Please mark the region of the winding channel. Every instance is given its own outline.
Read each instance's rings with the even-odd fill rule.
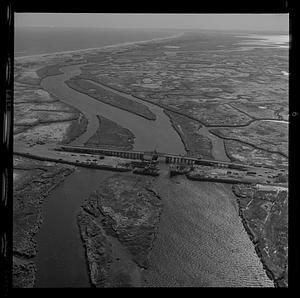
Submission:
[[[44,221],[37,237],[38,254],[36,258],[37,270],[36,287],[69,287],[74,286],[89,287],[89,282],[87,266],[79,231],[76,222],[76,216],[84,200],[91,192],[97,188],[101,181],[113,173],[106,171],[78,168],[74,173],[58,186],[45,202],[44,209]],[[150,120],[104,103],[84,94],[72,89],[66,85],[65,81],[81,73],[80,65],[61,67],[62,74],[47,77],[42,80],[41,85],[44,89],[61,101],[80,110],[88,120],[87,130],[71,144],[76,145],[83,144],[97,131],[99,123],[96,115],[100,114],[107,118],[128,129],[135,135],[134,149],[147,151],[156,149],[161,152],[185,155],[185,149],[180,137],[174,129],[168,116],[164,113],[162,108],[129,95],[101,85],[105,89],[141,103],[148,107],[156,116],[156,121]],[[212,140],[213,148],[213,155],[216,159],[228,161],[224,148],[223,140],[211,134],[206,127],[202,127],[200,132]]]
[[[96,115],[102,115],[110,120],[115,122],[121,126],[130,130],[135,135],[134,146],[134,150],[138,150],[147,151],[157,149],[158,151],[184,155],[185,151],[184,146],[180,138],[173,128],[169,118],[164,114],[162,109],[154,105],[142,103],[146,105],[157,116],[155,121],[146,119],[142,117],[104,103],[93,98],[87,95],[74,90],[68,87],[64,82],[81,73],[80,65],[74,65],[61,68],[63,74],[47,77],[42,80],[41,85],[45,90],[59,98],[63,102],[76,108],[82,112],[88,121],[87,131],[83,134],[72,143],[74,145],[82,145],[95,133],[98,128],[99,123]],[[122,96],[129,96],[124,93]]]
[[[177,154],[182,155],[186,154],[183,144],[179,136],[172,126],[169,118],[159,106],[143,100],[126,93],[119,91],[97,82],[88,80],[90,82],[104,89],[133,101],[139,102],[148,107],[150,111],[156,115],[156,121],[149,120],[116,107],[106,104],[91,97],[83,93],[77,91],[67,86],[64,82],[71,78],[80,75],[82,64],[61,67],[63,74],[47,77],[42,80],[41,85],[45,90],[54,95],[63,102],[76,108],[82,112],[88,121],[87,131],[80,136],[71,144],[75,145],[82,145],[91,137],[95,134],[99,124],[96,115],[99,114],[130,130],[135,135],[134,146],[134,150],[148,151],[156,149],[161,152]],[[217,160],[226,161],[230,161],[226,154],[224,146],[224,141],[210,132],[208,128],[202,124],[202,128],[198,132],[202,135],[209,138],[212,143],[212,155]]]
[[[124,97],[130,100],[136,101],[146,106],[156,115],[157,119],[157,123],[159,126],[158,130],[162,127],[165,127],[165,123],[170,124],[165,118],[168,118],[164,113],[162,108],[157,105],[149,103],[149,101],[143,100],[126,93],[120,91],[112,88],[108,86],[91,80],[86,80],[91,83],[104,89],[111,92]],[[230,161],[227,155],[224,147],[224,143],[223,139],[218,137],[210,132],[208,128],[205,125],[201,124],[202,126],[198,131],[201,135],[209,138],[212,143],[212,155],[215,160],[226,161]],[[165,121],[161,121],[162,118]],[[168,135],[171,137],[173,135]],[[173,130],[173,128],[170,129]]]

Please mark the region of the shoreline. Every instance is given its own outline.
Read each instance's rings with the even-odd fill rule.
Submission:
[[[153,188],[159,193],[162,198],[164,206],[159,226],[159,232],[150,255],[150,268],[143,273],[147,287],[172,287],[176,286],[191,287],[212,287],[216,286],[231,287],[270,287],[274,286],[265,274],[252,244],[241,223],[234,204],[232,191],[229,186],[219,183],[204,182],[198,183],[181,176],[169,179],[164,175],[160,175]],[[216,224],[215,217],[218,213],[220,220]],[[171,236],[174,229],[176,233],[176,238]],[[249,258],[251,261],[251,265],[244,260]],[[182,195],[186,196],[186,200],[182,200]],[[189,224],[185,226],[185,223],[188,218]],[[187,257],[190,265],[186,266]],[[175,247],[170,251],[168,247]],[[210,225],[214,227],[210,230]],[[238,280],[234,277],[238,275]],[[242,235],[242,241],[239,240]]]
[[[282,156],[285,158],[288,158],[288,154],[287,156],[285,153],[278,151],[271,150],[260,147],[259,146],[243,140],[237,139],[231,137],[227,137],[221,136],[218,132],[212,131],[209,132],[216,136],[223,139],[224,141],[227,140],[237,141],[239,142],[255,148],[256,149],[265,151],[272,154],[272,153],[281,155]]]
[[[89,164],[82,162],[75,162],[63,160],[61,160],[49,157],[43,157],[35,155],[30,153],[14,152],[13,154],[17,156],[19,156],[30,159],[41,161],[51,162],[66,165],[71,165],[71,166],[87,168],[102,170],[106,170],[120,172],[128,172],[132,170],[128,168],[120,168],[114,167],[110,165],[101,165]]]
[[[171,37],[159,38],[146,41],[140,41],[127,43],[123,43],[119,44],[106,46],[99,48],[79,49],[79,50],[60,52],[43,54],[30,56],[16,57],[17,60],[22,61],[19,63],[24,63],[29,61],[35,61],[33,57],[39,58],[37,57],[42,56],[44,56],[45,60],[44,61],[52,61],[49,59],[55,59],[60,57],[55,55],[61,55],[63,60],[67,57],[62,55],[70,53],[85,53],[89,54],[89,51],[99,50],[100,52],[98,53],[101,53],[101,49],[112,48],[112,52],[115,48],[125,46],[130,46],[131,44],[135,44],[146,43],[154,41],[158,39],[163,40],[171,38],[177,38],[175,37],[169,36]],[[163,112],[169,117],[172,126],[179,135],[185,148],[186,147],[186,143],[182,140],[181,136],[174,126],[173,124],[172,118],[167,115],[166,112],[165,107]],[[227,138],[218,136],[219,135],[212,133],[214,132],[209,132],[216,136],[225,141]],[[227,157],[228,155],[226,149],[225,142],[224,143],[224,147]],[[190,118],[189,116],[183,114],[183,116]],[[159,106],[159,104],[156,104],[152,102],[150,103]],[[269,150],[258,148],[262,150],[268,151]],[[195,120],[201,123],[202,124],[200,120]],[[242,142],[241,141],[233,139],[234,140],[240,142]],[[38,60],[38,62],[42,61],[43,62],[43,60]],[[140,99],[146,101],[148,100],[142,99]],[[248,144],[250,145],[254,147],[252,144]],[[174,113],[179,113],[174,111]],[[29,58],[33,58],[32,60]],[[180,34],[183,35],[184,33]]]
[[[87,197],[81,206],[80,210],[77,215],[77,222],[80,232],[82,243],[85,249],[85,254],[88,267],[88,271],[91,287],[99,288],[106,287],[142,287],[143,283],[141,277],[142,271],[149,266],[148,258],[158,231],[158,225],[162,210],[162,205],[160,196],[150,186],[154,183],[148,178],[138,179],[134,176],[126,176],[115,174],[104,179],[94,192]],[[121,204],[123,204],[122,213],[124,219],[127,224],[120,229],[118,223],[118,218],[109,214],[105,208],[109,201],[111,212],[119,214],[117,194],[111,183],[116,180],[121,181],[121,189],[123,194]],[[138,209],[141,208],[153,216],[144,220],[142,213],[129,214],[125,212],[130,208]],[[98,194],[104,192],[109,198],[107,202]],[[126,202],[129,197],[132,204],[128,205]],[[96,236],[88,231],[94,229]],[[138,229],[134,228],[137,224]],[[108,192],[112,189],[112,193]]]
[[[275,288],[286,287],[286,281],[285,272],[281,273],[278,277],[278,275],[272,266],[270,266],[270,260],[264,256],[264,248],[262,248],[263,243],[265,239],[260,234],[255,232],[249,224],[249,219],[244,213],[246,209],[243,206],[242,201],[244,197],[235,191],[234,185],[232,187],[232,191],[236,198],[237,203],[238,207],[238,213],[240,217],[245,230],[254,246],[256,253],[258,256],[268,277],[273,283]]]
[[[40,58],[38,57],[45,58],[54,58],[53,56],[64,54],[70,54],[74,53],[87,52],[95,50],[103,50],[111,48],[116,48],[120,47],[133,45],[138,44],[158,41],[171,39],[180,37],[184,35],[185,33],[183,32],[164,37],[160,37],[147,40],[136,41],[130,42],[126,42],[110,45],[108,45],[96,48],[89,48],[73,50],[48,53],[32,55],[15,57],[14,56],[14,60],[22,60],[28,58]]]
[[[189,147],[186,141],[185,136],[183,132],[179,130],[175,123],[173,119],[166,109],[163,109],[163,112],[166,114],[170,121],[171,125],[178,135],[182,142],[184,146],[186,153],[187,157],[188,156],[192,149],[190,148]]]
[[[28,231],[26,238],[30,245],[27,249],[19,243],[16,243],[16,248],[14,247],[12,252],[13,258],[13,265],[14,269],[12,274],[13,280],[12,288],[35,288],[37,266],[36,261],[36,257],[39,252],[39,249],[37,243],[37,236],[44,222],[44,216],[43,211],[45,200],[52,192],[70,176],[74,173],[76,167],[67,165],[59,165],[59,170],[53,170],[55,166],[53,165],[44,165],[43,163],[37,168],[46,169],[47,167],[51,174],[56,173],[55,177],[40,177],[39,180],[42,185],[38,190],[38,194],[35,194],[31,189],[27,190],[23,188],[19,189],[14,189],[14,195],[22,197],[25,194],[31,198],[32,202],[36,201],[39,206],[36,212],[29,205],[30,203],[25,203],[26,208],[32,211],[31,215],[35,216],[35,220],[30,224],[26,223],[25,227]],[[37,176],[33,176],[29,178],[30,182],[35,181]],[[17,208],[14,212],[22,214],[23,210]],[[29,172],[37,169],[33,167],[28,169]],[[22,186],[26,185],[26,181],[21,182]],[[16,169],[15,165],[13,169]],[[29,250],[33,248],[33,251]]]
[[[250,227],[249,226],[245,217],[242,211],[241,207],[240,198],[232,191],[234,195],[235,195],[237,199],[236,199],[238,206],[238,214],[241,219],[241,221],[245,230],[248,235],[250,240],[253,244],[255,251],[260,260],[265,271],[269,279],[274,283],[274,287],[278,287],[275,277],[272,271],[268,268],[260,250],[258,246],[258,241],[257,237]]]
[[[156,119],[156,115],[151,112],[149,113],[148,114],[147,110],[143,111],[139,111],[142,109],[142,106],[138,107],[141,109],[133,110],[133,109],[123,105],[119,102],[112,102],[112,100],[105,100],[101,95],[99,98],[98,93],[96,95],[88,93],[87,91],[80,89],[80,87],[76,86],[76,81],[74,80],[69,80],[65,81],[65,83],[68,87],[76,91],[77,92],[84,94],[96,100],[109,105],[126,111],[151,121],[155,121]],[[152,114],[154,115],[152,117],[151,113]]]

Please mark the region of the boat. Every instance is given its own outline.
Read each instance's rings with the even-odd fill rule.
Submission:
[[[147,167],[149,168],[134,168],[133,171],[134,174],[138,174],[154,176],[158,176],[159,174],[159,170],[157,168],[153,168]]]
[[[174,177],[173,176],[186,174],[190,171],[190,167],[188,167],[180,165],[174,165],[170,167],[169,172],[170,177]]]

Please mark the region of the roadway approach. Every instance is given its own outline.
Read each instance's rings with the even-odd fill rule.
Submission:
[[[80,146],[59,145],[53,144],[34,145],[34,147],[23,142],[15,142],[13,152],[18,155],[30,155],[39,159],[51,160],[63,163],[73,161],[76,163],[76,159],[72,158],[76,154],[80,153],[80,156],[92,155],[93,159],[102,156],[118,157],[122,159],[139,160],[150,160],[156,157],[161,161],[163,161],[168,164],[195,165],[193,164],[230,168],[234,168],[240,170],[246,170],[250,168],[257,169],[269,169],[265,167],[259,167],[231,162],[219,161],[218,160],[204,159],[200,157],[177,155],[153,151],[138,151],[130,150],[132,151],[119,150],[104,148],[96,148]]]
[[[105,148],[93,148],[89,147],[51,144],[38,144],[30,145],[24,142],[15,142],[13,151],[15,155],[46,161],[68,164],[78,166],[110,170],[129,171],[128,164],[134,161],[147,161],[156,160],[161,163],[180,165],[188,167],[207,167],[219,169],[222,168],[246,173],[250,173],[259,180],[265,181],[280,174],[286,173],[286,169],[276,169],[264,167],[260,167],[244,164],[214,160],[204,159],[198,157],[177,155],[153,151],[133,151],[117,150]]]

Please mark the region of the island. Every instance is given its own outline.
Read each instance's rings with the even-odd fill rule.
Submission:
[[[39,252],[35,240],[43,223],[43,205],[49,193],[64,186],[64,182],[84,169],[87,177],[100,176],[75,208],[77,236],[83,249],[86,267],[81,270],[87,273],[90,287],[218,286],[239,287],[287,287],[288,234],[288,76],[288,48],[273,46],[249,46],[245,49],[240,43],[247,38],[231,33],[195,31],[169,38],[95,49],[20,58],[15,60],[14,131],[14,222],[13,268],[14,287],[34,287],[37,271],[35,258]],[[79,179],[84,189],[86,181]]]

